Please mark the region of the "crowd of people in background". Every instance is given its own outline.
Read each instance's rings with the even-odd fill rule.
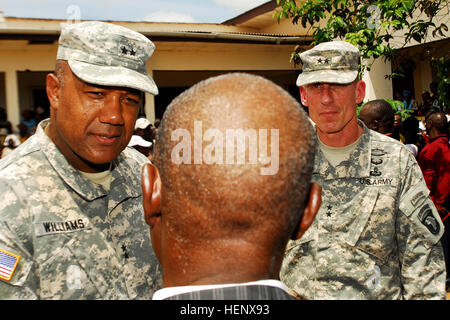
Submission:
[[[433,111],[440,111],[446,113],[449,106],[442,106],[439,100],[438,83],[434,81],[429,84],[429,91],[425,90],[422,94],[422,103],[418,103],[413,94],[411,90],[407,89],[401,91],[397,91],[394,96],[395,100],[402,102],[402,106],[397,108],[398,111],[405,110],[410,110],[414,116],[425,116],[428,112]]]
[[[128,146],[135,148],[137,150],[149,158],[150,161],[153,161],[153,154],[155,141],[160,119],[155,120],[154,124],[144,117],[137,119],[135,126],[135,130]]]
[[[23,143],[31,136],[35,133],[38,123],[48,117],[48,112],[43,108],[39,106],[33,109],[24,109],[21,114],[22,118],[17,126],[17,130],[14,130],[13,126],[7,118],[6,110],[0,107],[0,158],[2,158],[11,151],[13,150]]]
[[[408,90],[404,104],[404,110],[409,110],[410,105],[416,106],[413,113],[402,120],[400,110],[395,113],[388,108],[397,109],[384,100],[376,100],[366,103],[360,110],[359,117],[369,128],[391,137],[402,142],[415,157],[419,165],[430,193],[430,196],[438,211],[445,227],[445,231],[441,241],[443,247],[447,272],[446,286],[448,291],[450,279],[449,280],[450,266],[449,258],[450,202],[450,150],[449,139],[450,135],[448,110],[439,106],[437,99],[433,100],[431,97],[436,98],[436,83],[431,83],[430,88],[434,92],[432,96],[427,91],[422,108],[418,109]],[[420,115],[426,110],[424,117]]]

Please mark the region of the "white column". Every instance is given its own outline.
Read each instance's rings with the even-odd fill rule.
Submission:
[[[152,124],[154,124],[155,118],[155,102],[154,95],[147,93],[145,93],[146,97],[145,111],[146,117]],[[153,79],[153,72],[152,70],[148,70],[147,72]]]
[[[146,99],[145,110],[146,118],[153,124],[155,120],[155,108],[154,95],[148,93],[144,93],[146,94]]]
[[[384,62],[383,58],[379,58],[374,61],[376,62],[371,61],[372,63],[371,71],[369,72],[365,71],[362,78],[366,84],[366,95],[364,100],[365,102],[377,99],[393,99],[392,79],[386,79],[385,76],[391,74],[391,62]]]
[[[19,124],[20,118],[19,93],[18,81],[17,74],[16,70],[5,70],[5,83],[6,105],[7,119],[12,123],[13,131],[17,132],[17,124]]]

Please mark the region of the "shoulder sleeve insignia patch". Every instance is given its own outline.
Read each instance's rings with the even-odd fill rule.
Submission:
[[[0,279],[2,279],[6,281],[10,281],[21,257],[5,250],[0,249]]]
[[[434,235],[435,235],[439,234],[440,228],[439,222],[437,221],[432,212],[432,210],[429,205],[424,205],[421,209],[418,215],[418,217],[422,224]]]

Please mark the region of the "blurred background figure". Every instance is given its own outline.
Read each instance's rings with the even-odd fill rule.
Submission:
[[[409,90],[403,90],[403,96],[404,110],[411,110],[415,111],[419,108],[417,108],[417,104],[412,95],[412,92]]]
[[[158,117],[157,120],[156,118],[154,123],[155,125],[156,130],[158,128],[161,121]]]
[[[7,120],[7,114],[5,109],[0,107],[0,129],[4,129],[6,130],[2,130],[4,136],[5,136],[12,133],[12,126],[11,122]],[[3,141],[2,142],[3,144]]]
[[[15,149],[21,144],[20,140],[17,135],[13,134],[8,134],[10,135],[7,135],[4,141],[3,146],[4,146],[1,153],[1,158],[3,158]]]
[[[35,109],[35,117],[37,124],[43,120],[50,117],[49,112],[48,112],[43,108],[41,106],[37,106]]]
[[[25,109],[22,113],[22,118],[23,118],[20,122],[20,124],[23,124],[27,126],[26,132],[31,135],[34,134],[36,128],[37,122],[35,118],[35,114],[33,110],[29,109]]]
[[[32,135],[28,129],[27,125],[23,123],[19,123],[17,126],[18,130],[19,130],[20,142],[22,143],[24,142]],[[31,131],[34,135],[35,130],[31,130]]]
[[[153,159],[153,147],[155,142],[156,134],[156,128],[152,126],[151,122],[145,118],[140,118],[136,121],[134,133],[135,137],[133,136],[130,142],[129,146],[135,147],[139,151],[148,157],[151,162]],[[141,139],[137,138],[140,137]]]
[[[431,110],[433,102],[429,92],[428,91],[424,91],[422,94],[422,97],[423,103],[421,107],[419,107],[419,111],[418,115],[424,115],[428,113]]]
[[[430,195],[438,210],[441,213],[443,209],[442,206],[450,192],[450,151],[448,134],[449,132],[447,119],[444,113],[438,112],[433,112],[426,117],[425,127],[428,139],[425,146],[419,155],[418,162],[424,175],[427,186],[430,191]]]
[[[407,148],[413,153],[414,157],[416,157],[417,159],[419,149],[418,148],[418,144],[419,124],[419,120],[414,117],[409,117],[402,122],[401,121],[400,128],[400,132],[404,138],[405,139],[404,143]]]
[[[152,161],[153,157],[150,152],[153,148],[153,143],[142,138],[142,136],[138,135],[133,135],[130,140],[128,146],[134,148],[143,154]]]
[[[154,133],[153,127],[151,123],[148,119],[144,118],[139,118],[136,122],[135,127],[134,134],[142,137],[143,139],[153,143],[155,138]]]
[[[395,116],[395,112],[391,105],[386,101],[382,99],[378,99],[367,102],[362,108],[359,115],[359,119],[363,121],[368,128],[388,136],[392,136],[393,132]]]
[[[400,141],[400,126],[402,122],[402,119],[401,114],[397,113],[394,116],[394,121],[392,138],[396,139],[396,140]]]
[[[447,273],[446,282],[447,290],[448,288],[450,279],[449,275],[450,271],[450,264],[449,260],[450,256],[449,247],[450,217],[450,157],[449,134],[449,128],[447,119],[445,114],[440,112],[431,111],[427,116],[425,120],[425,127],[428,140],[425,146],[419,155],[418,160],[419,165],[423,173],[427,186],[430,191],[430,196],[438,211],[444,224],[445,230],[441,242],[443,246]]]
[[[436,82],[431,82],[429,88],[430,86],[430,92],[431,104],[431,109],[436,111],[440,111],[439,97],[438,90],[438,83]]]

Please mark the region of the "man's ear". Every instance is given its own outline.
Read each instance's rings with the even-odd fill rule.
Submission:
[[[46,80],[46,90],[49,101],[52,108],[57,109],[59,105],[61,86],[59,81],[55,74],[51,73],[47,75]]]
[[[363,80],[359,80],[357,83],[356,88],[356,103],[358,104],[362,103],[365,97],[366,91],[366,84]]]
[[[161,181],[158,169],[153,165],[148,163],[143,166],[142,170],[141,181],[141,185],[143,196],[143,201],[144,215],[146,223],[150,226],[150,229],[153,229],[157,223],[160,223],[161,215],[160,213],[161,209]]]
[[[308,106],[307,103],[306,95],[306,91],[304,86],[300,86],[299,88],[300,94],[301,102],[303,106]]]
[[[371,129],[373,128],[373,130],[378,131],[380,124],[380,122],[379,121],[375,119],[375,121],[374,119],[371,123],[371,127],[373,127],[368,129]]]
[[[294,233],[291,238],[292,240],[296,240],[300,239],[307,230],[312,224],[318,211],[320,208],[322,202],[321,193],[322,189],[320,185],[316,183],[311,183],[311,185],[307,204],[306,205],[299,225],[296,229],[297,232]]]

